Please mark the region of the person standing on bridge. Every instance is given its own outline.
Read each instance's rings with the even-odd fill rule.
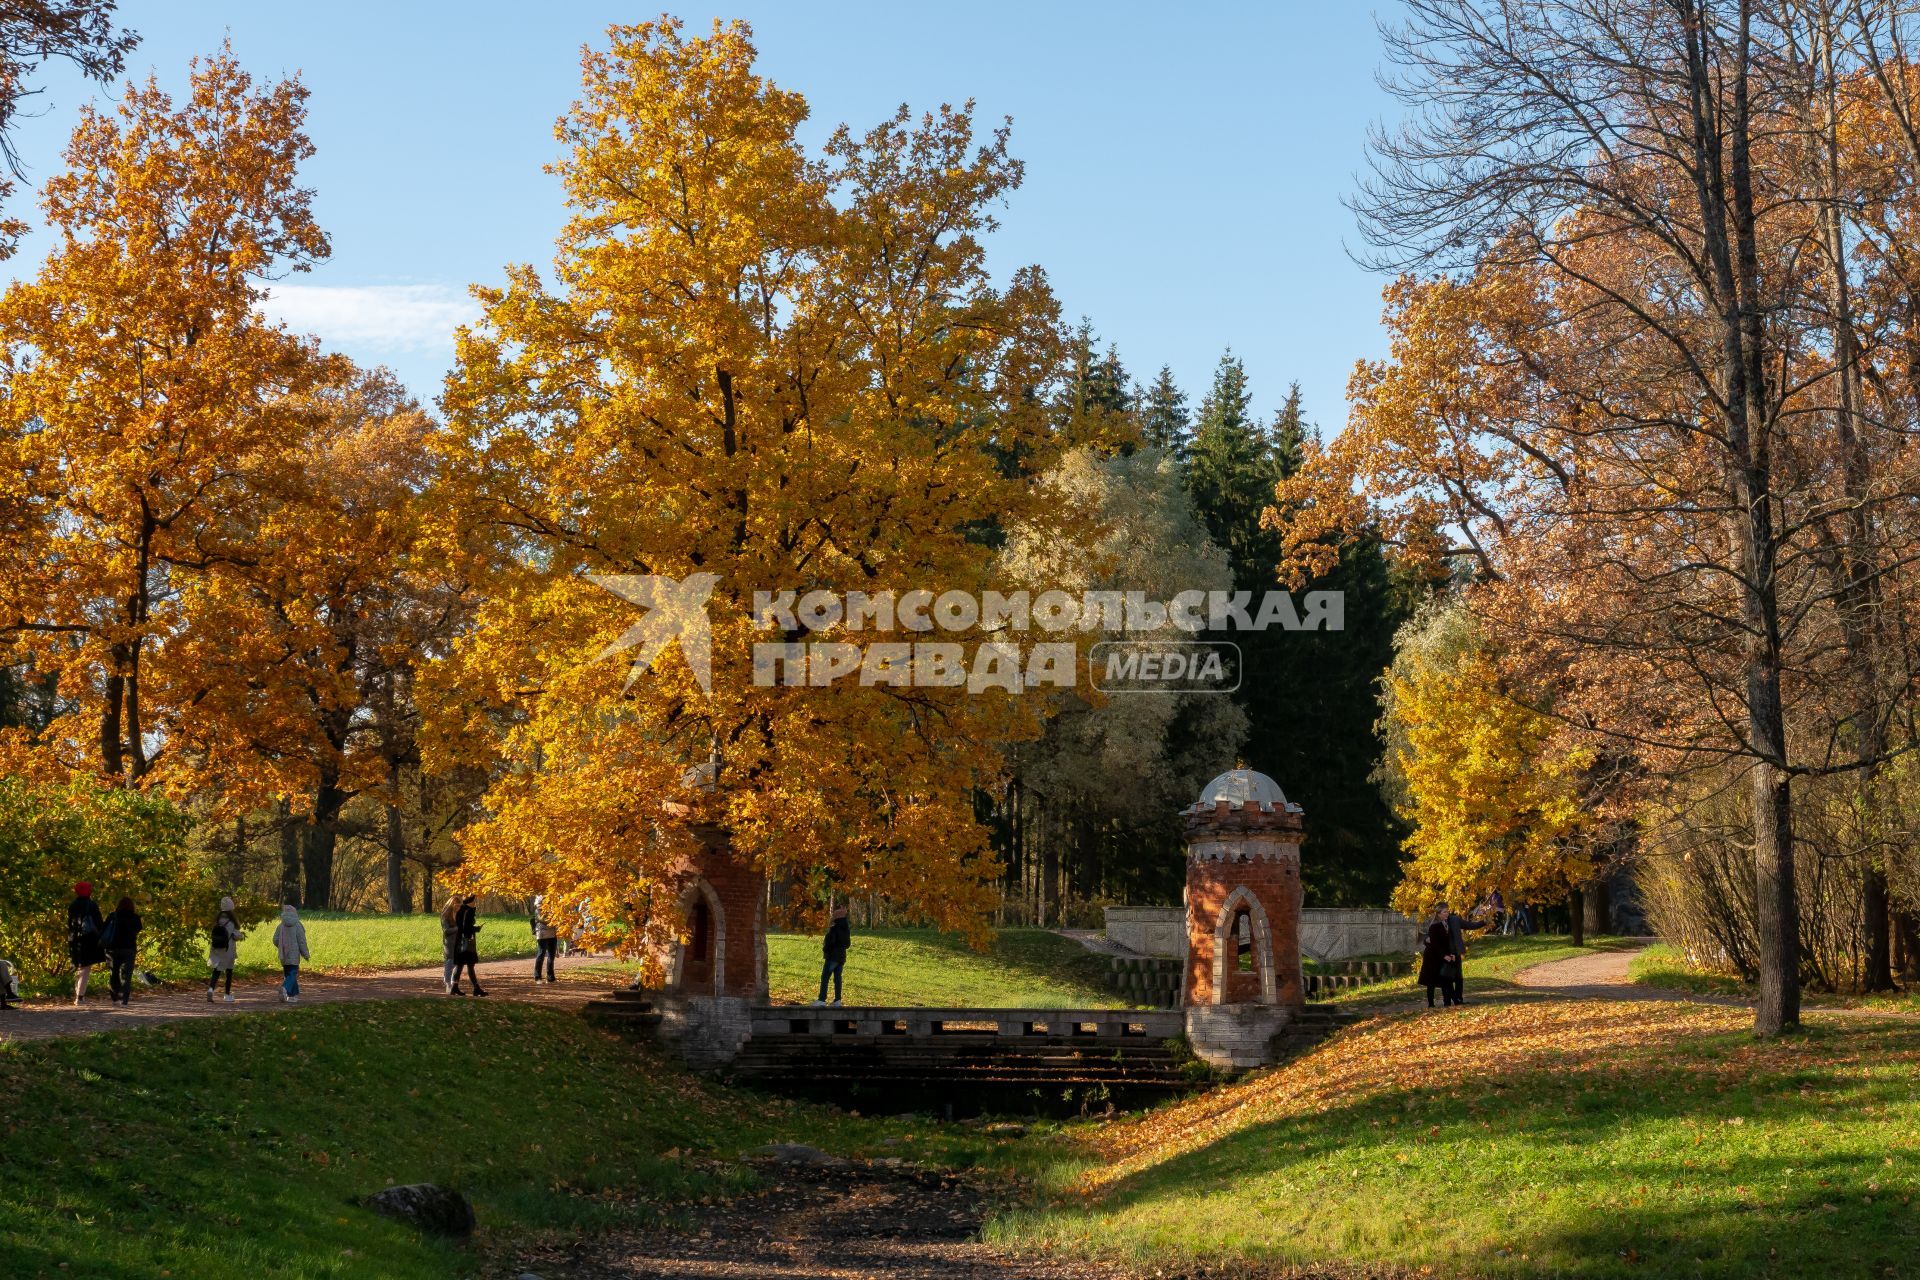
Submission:
[[[850,925],[848,909],[843,905],[834,908],[831,923],[823,941],[823,968],[818,999],[813,1003],[815,1007],[826,1006],[829,977],[833,986],[832,1006],[837,1007],[842,1004],[842,976],[850,942]]]

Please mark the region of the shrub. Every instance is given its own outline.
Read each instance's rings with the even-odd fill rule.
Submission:
[[[33,977],[46,978],[68,966],[66,911],[76,881],[89,880],[105,912],[123,895],[132,897],[144,920],[142,959],[149,962],[183,955],[196,946],[199,934],[211,918],[218,892],[185,851],[191,818],[165,799],[84,781],[60,785],[34,784],[18,778],[0,778],[0,952]]]

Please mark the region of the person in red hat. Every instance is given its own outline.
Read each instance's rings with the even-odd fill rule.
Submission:
[[[70,956],[76,972],[74,1004],[79,1006],[86,996],[92,967],[106,960],[103,938],[104,922],[101,910],[92,896],[92,884],[83,880],[75,885],[75,899],[68,907],[68,925]]]

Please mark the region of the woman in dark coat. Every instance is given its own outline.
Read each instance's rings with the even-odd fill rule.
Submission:
[[[130,1004],[139,935],[143,927],[143,922],[130,897],[123,896],[108,921],[104,936],[105,948],[111,961],[110,980],[110,994],[122,1007]]]
[[[92,898],[92,883],[82,881],[75,885],[75,898],[68,908],[68,924],[70,956],[76,971],[74,1005],[80,1005],[86,996],[92,967],[107,960],[102,940],[105,925],[98,903]]]
[[[1422,948],[1418,982],[1426,989],[1428,1006],[1435,1007],[1435,991],[1447,988],[1450,980],[1449,968],[1457,960],[1452,953],[1450,931],[1446,921],[1447,909],[1444,904],[1437,909],[1428,926]]]
[[[471,979],[472,995],[485,997],[488,993],[481,987],[476,967],[478,956],[477,935],[481,928],[477,920],[476,895],[468,894],[463,899],[456,918],[456,943],[457,947],[454,980],[456,988],[463,970]]]

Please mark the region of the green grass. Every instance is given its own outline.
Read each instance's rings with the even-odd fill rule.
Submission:
[[[268,1280],[315,1277],[433,1280],[474,1274],[474,1257],[351,1205],[349,1199],[393,1183],[434,1180],[468,1192],[477,1206],[482,1251],[655,1221],[678,1202],[742,1187],[748,1175],[732,1158],[744,1147],[771,1140],[801,1140],[844,1151],[887,1132],[877,1124],[708,1084],[641,1049],[555,1011],[507,1003],[406,1002],[326,1006],[0,1048],[0,1090],[7,1099],[0,1155],[0,1274],[11,1280],[52,1277]]]
[[[1362,1264],[1492,1278],[1760,1277],[1835,1280],[1920,1276],[1920,1025],[1909,1019],[1816,1018],[1809,1035],[1764,1045],[1751,1039],[1745,1011],[1705,1006],[1552,1001],[1378,1017],[1297,1062],[1138,1119],[1068,1131],[1020,1157],[1036,1193],[992,1222],[989,1237],[1014,1247],[1113,1256],[1147,1270]]]
[[[311,958],[306,967],[311,972],[330,973],[433,966],[442,963],[442,938],[438,917],[432,914],[364,915],[322,911],[302,911],[301,918],[306,927]],[[529,956],[536,949],[525,917],[517,915],[481,916],[482,929],[477,939],[482,960]],[[278,917],[251,926],[241,942],[237,974],[279,974],[280,966],[271,940]],[[204,955],[181,967],[173,977],[205,976]]]
[[[1630,964],[1629,977],[1634,983],[1667,990],[1677,990],[1710,995],[1743,995],[1749,989],[1737,976],[1711,972],[1689,964],[1680,950],[1667,943],[1658,943],[1649,947]]]
[[[847,1004],[891,1006],[1020,1007],[1072,1008],[1121,1006],[1120,993],[1107,984],[1108,960],[1053,932],[1037,929],[1001,929],[985,952],[974,952],[959,937],[925,929],[855,930],[844,976],[844,998]],[[776,1001],[804,1003],[817,997],[821,965],[820,938],[816,935],[773,934],[767,939],[770,996]]]

